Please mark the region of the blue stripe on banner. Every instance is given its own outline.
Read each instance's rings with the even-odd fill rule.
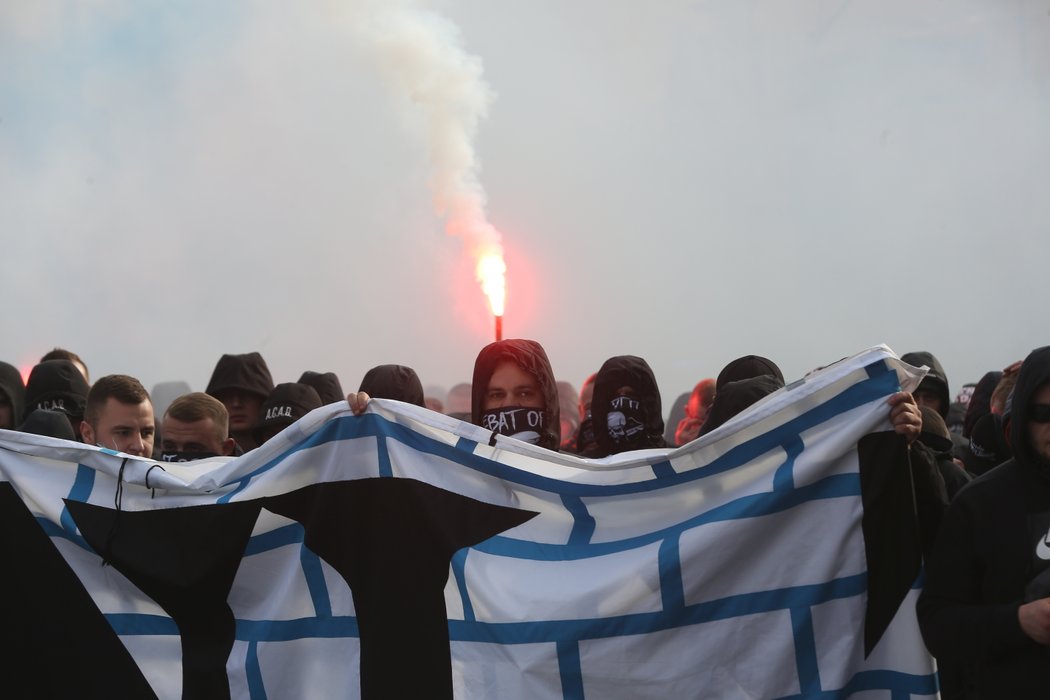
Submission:
[[[557,641],[557,653],[562,691],[563,700],[584,700],[584,693],[579,646],[576,641]]]
[[[74,482],[68,496],[69,501],[85,502],[89,499],[94,486],[95,476],[95,470],[78,463]],[[77,529],[72,517],[67,508],[64,505],[60,517],[60,521],[63,528],[69,535],[76,535]]]
[[[93,548],[78,534],[72,534],[67,532],[58,524],[47,518],[41,516],[37,516],[36,521],[48,537],[55,538],[60,538],[71,542],[75,544],[86,551],[94,552]]]
[[[568,639],[580,640],[642,634],[742,616],[817,605],[831,600],[861,595],[866,589],[866,572],[856,575],[814,584],[742,594],[686,606],[677,610],[584,619],[501,623],[448,620],[450,641],[485,642],[505,644],[557,643]],[[236,638],[242,641],[287,641],[295,639],[357,637],[359,633],[356,617],[303,618],[283,621],[237,619]],[[128,613],[105,615],[118,635],[178,635],[178,630],[173,620],[163,616]]]
[[[886,670],[866,671],[856,674],[844,688],[811,694],[803,693],[781,697],[776,700],[843,700],[859,692],[889,690],[893,700],[903,700],[914,695],[928,696],[938,692],[936,674],[916,675]]]
[[[655,477],[658,479],[666,478],[670,478],[676,475],[677,473],[674,469],[669,460],[664,460],[659,462],[654,463],[651,467]]]
[[[456,582],[459,590],[463,608],[464,617],[467,622],[475,622],[476,618],[468,592],[465,575],[465,566],[467,557],[469,552],[469,548],[463,548],[454,553],[451,559],[451,565]]]
[[[496,555],[544,561],[575,560],[625,551],[656,542],[704,524],[730,520],[748,518],[780,512],[810,501],[826,499],[860,496],[860,481],[858,473],[832,475],[811,484],[789,491],[777,491],[748,495],[711,509],[692,518],[664,529],[621,540],[577,545],[571,542],[567,545],[534,542],[495,536],[474,546],[479,551]]]
[[[305,536],[305,530],[300,523],[291,523],[268,532],[252,536],[245,549],[243,556],[249,556],[273,550],[288,545],[303,544]]]
[[[341,616],[322,619],[312,618],[303,618],[292,620],[247,620],[237,619],[236,624],[236,639],[242,641],[260,641],[277,642],[311,638],[359,638],[359,628],[355,617]]]
[[[471,453],[475,450],[478,444],[476,441],[460,437],[456,444],[455,449]]]
[[[234,489],[217,500],[225,504],[246,488],[251,479],[273,468],[289,455],[331,441],[380,436],[396,440],[423,454],[430,454],[455,461],[461,465],[506,481],[549,492],[583,497],[642,493],[690,482],[733,469],[787,442],[794,436],[849,410],[894,392],[900,388],[896,373],[881,361],[865,367],[870,377],[848,387],[839,394],[785,424],[737,446],[702,468],[689,470],[663,478],[624,484],[580,484],[541,476],[462,451],[455,446],[438,441],[373,414],[335,418],[304,440],[237,481]]]
[[[320,618],[328,618],[332,616],[331,603],[323,570],[321,560],[318,555],[304,545],[300,549],[300,561],[309,591],[316,615]]]
[[[384,477],[393,478],[393,472],[389,454],[387,439],[383,436],[378,436],[376,440],[377,451],[378,473],[379,477]]]
[[[661,544],[659,551],[659,572],[663,610],[667,612],[684,610],[685,605],[680,556],[679,538],[676,536],[666,538]]]
[[[787,441],[783,447],[788,456],[782,466],[778,468],[774,475],[773,486],[774,490],[789,490],[794,488],[794,467],[796,459],[804,451],[805,446],[800,436],[796,435]]]
[[[561,501],[573,518],[573,526],[568,539],[568,545],[577,547],[588,545],[596,527],[595,519],[588,511],[581,498],[566,495],[562,495]]]
[[[257,642],[253,640],[248,645],[248,649],[245,664],[245,668],[250,700],[266,700],[266,694],[259,662],[258,655]]]
[[[793,607],[790,612],[794,640],[796,664],[801,694],[808,697],[820,692],[821,688],[815,636],[812,623],[811,609],[807,607]]]
[[[116,634],[123,636],[176,636],[180,634],[177,626],[172,618],[160,615],[156,615],[133,613],[109,613],[104,615]]]

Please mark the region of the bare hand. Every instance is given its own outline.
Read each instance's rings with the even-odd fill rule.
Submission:
[[[370,396],[366,392],[348,393],[347,401],[352,412],[356,415],[360,415],[365,411],[367,404],[370,400]]]
[[[888,403],[891,408],[889,417],[895,432],[904,435],[909,445],[918,437],[922,429],[922,420],[921,413],[912,395],[907,392],[899,392],[894,394],[889,398]]]
[[[1018,616],[1021,627],[1025,634],[1040,644],[1045,645],[1050,645],[1050,598],[1043,598],[1020,606],[1018,610]]]

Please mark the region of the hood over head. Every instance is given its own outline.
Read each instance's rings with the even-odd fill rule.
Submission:
[[[52,437],[72,441],[77,440],[67,415],[60,411],[43,409],[37,409],[30,412],[23,423],[18,427],[18,431],[26,433]]]
[[[511,360],[536,379],[542,393],[547,420],[538,443],[542,447],[555,451],[559,450],[561,442],[559,393],[553,371],[545,351],[537,341],[525,339],[508,339],[491,343],[483,348],[476,358],[471,386],[471,422],[481,426],[485,399],[490,379],[499,363],[506,360]],[[448,408],[452,409],[452,395],[450,391]]]
[[[386,364],[374,367],[367,372],[362,379],[359,391],[367,393],[371,398],[390,399],[425,407],[424,393],[420,379],[414,369],[403,365],[393,364]]]
[[[316,391],[324,405],[345,400],[346,395],[336,374],[332,372],[321,373],[313,371],[306,371],[298,378],[298,383],[310,386]]]
[[[1036,469],[1046,478],[1050,478],[1050,464],[1041,459],[1030,443],[1028,424],[1033,398],[1040,388],[1050,381],[1050,346],[1045,346],[1032,351],[1024,361],[1018,374],[1017,382],[1014,388],[1011,402],[1009,430],[1012,450],[1015,458],[1020,463]]]
[[[977,422],[985,415],[991,412],[991,397],[1003,374],[1001,371],[989,371],[979,380],[967,405],[963,426],[963,436],[969,438]]]
[[[83,418],[89,387],[78,367],[68,360],[49,360],[38,364],[33,368],[26,386],[24,411],[26,416],[36,409],[55,410],[60,411],[68,416]]]
[[[242,354],[224,354],[217,363],[207,386],[206,393],[216,398],[225,391],[235,389],[256,395],[265,400],[274,388],[274,383],[266,362],[258,351]]]
[[[933,354],[926,351],[919,351],[903,354],[900,359],[905,362],[916,367],[926,366],[930,368],[928,373],[921,381],[915,391],[929,391],[935,393],[940,399],[940,407],[939,412],[942,418],[946,418],[951,404],[951,398],[948,381],[942,366]]]
[[[755,355],[748,355],[736,359],[727,364],[721,371],[716,380],[716,393],[722,389],[727,383],[759,376],[769,376],[779,381],[779,387],[784,386],[785,382],[783,373],[775,363],[767,358]]]
[[[630,450],[666,447],[661,398],[653,371],[642,357],[626,355],[611,357],[603,363],[595,377],[592,402],[592,417],[598,452],[592,456],[602,457]],[[609,415],[613,413],[611,403],[617,397],[619,388],[630,386],[634,392],[633,397],[640,402],[644,420],[642,433],[626,448],[614,440],[609,430]]]
[[[20,373],[17,368],[8,363],[0,361],[0,400],[5,400],[10,403],[12,408],[11,413],[12,428],[21,420],[24,414],[25,394],[25,387]]]
[[[700,436],[708,434],[766,396],[784,387],[782,378],[766,374],[729,382],[719,389],[715,395],[711,408],[705,421],[699,432]]]

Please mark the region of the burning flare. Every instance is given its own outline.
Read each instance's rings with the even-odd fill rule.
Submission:
[[[506,290],[505,283],[506,265],[499,251],[487,254],[479,259],[476,269],[477,278],[481,285],[483,291],[488,299],[491,310],[494,316],[503,316]]]

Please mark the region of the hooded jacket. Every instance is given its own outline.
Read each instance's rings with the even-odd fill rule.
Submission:
[[[947,377],[940,363],[931,353],[924,351],[906,353],[901,356],[901,360],[916,367],[927,366],[931,369],[922,380],[916,390],[930,391],[936,394],[940,400],[939,412],[942,418],[946,418],[951,404],[951,399]]]
[[[719,389],[716,394],[707,418],[700,430],[699,435],[703,436],[713,431],[746,409],[766,396],[778,390],[784,386],[783,380],[773,375],[761,375],[729,382]]]
[[[297,382],[313,387],[324,405],[345,400],[346,395],[336,374],[332,372],[321,373],[312,371],[304,371]]]
[[[5,400],[11,404],[11,428],[18,424],[24,415],[25,389],[20,373],[17,368],[5,362],[0,362],[0,400]]]
[[[969,439],[978,421],[991,412],[990,402],[993,393],[1003,375],[1002,371],[989,371],[981,379],[976,386],[967,407],[964,419],[963,436]]]
[[[49,360],[38,364],[33,368],[26,386],[24,414],[26,418],[35,409],[57,410],[75,418],[83,418],[89,387],[78,367],[68,360]]]
[[[538,444],[553,451],[558,451],[561,443],[559,394],[549,360],[542,346],[536,341],[524,339],[508,339],[489,344],[480,351],[475,363],[471,388],[471,422],[477,425],[481,424],[489,381],[497,366],[502,361],[511,360],[536,379],[541,391],[547,416],[547,422]]]
[[[371,398],[391,399],[425,407],[424,392],[418,374],[411,368],[403,365],[391,364],[375,366],[367,372],[363,378],[358,391],[367,393]]]
[[[783,387],[785,383],[783,373],[775,363],[767,358],[755,355],[748,355],[736,359],[727,364],[721,371],[716,380],[716,393],[721,390],[727,383],[760,376],[769,376],[779,383],[777,388]]]
[[[921,632],[931,653],[952,667],[973,669],[976,698],[1045,697],[1050,686],[1050,650],[1029,638],[1019,625],[1018,610],[1030,581],[1050,569],[1050,466],[1032,447],[1028,431],[1028,418],[1034,394],[1050,380],[1050,346],[1033,350],[1021,367],[1014,393],[1011,428],[1014,457],[963,487],[945,514],[927,570],[927,580],[917,608]]]
[[[584,455],[588,457],[603,457],[628,450],[666,447],[660,394],[653,372],[644,359],[636,356],[616,356],[607,360],[599,370],[595,378],[592,402],[592,414],[597,448],[596,453]],[[619,389],[629,385],[634,391],[634,398],[639,399],[644,415],[644,430],[641,438],[626,450],[617,444],[609,434],[608,423],[612,400],[616,397]]]
[[[257,395],[264,401],[274,389],[274,383],[266,362],[258,351],[244,354],[224,354],[217,363],[206,389],[206,393],[216,398],[226,391],[234,389]]]

